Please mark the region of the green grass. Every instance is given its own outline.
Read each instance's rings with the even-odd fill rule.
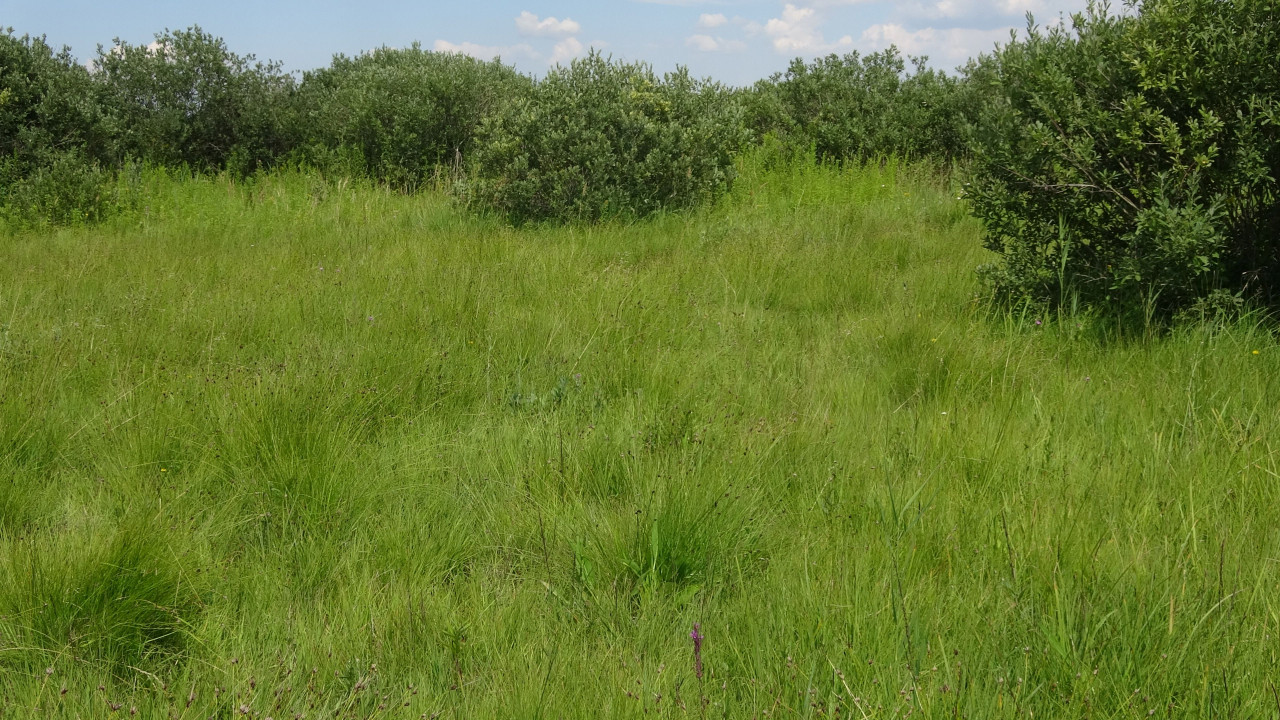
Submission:
[[[944,182],[892,165],[860,170],[746,168],[732,198],[711,210],[632,225],[514,230],[461,213],[447,201],[286,174],[249,184],[152,178],[140,213],[100,227],[4,237],[0,252],[0,716],[139,717],[619,717],[1267,717],[1280,711],[1280,444],[1280,352],[1266,324],[1200,325],[1157,336],[1128,336],[1096,319],[991,313],[979,299],[974,267],[989,260],[978,228]],[[705,675],[697,679],[689,630],[701,622]]]

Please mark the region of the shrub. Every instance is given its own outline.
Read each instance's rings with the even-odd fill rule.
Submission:
[[[416,44],[407,49],[384,48],[353,58],[338,55],[329,68],[307,73],[299,91],[299,105],[305,125],[306,156],[313,164],[359,172],[379,180],[411,190],[440,168],[460,164],[460,158],[469,156],[480,122],[500,105],[523,93],[531,81],[498,61],[481,61],[464,55],[424,51]]]
[[[110,145],[89,73],[64,49],[57,53],[41,38],[15,37],[11,30],[0,30],[0,217],[21,224],[49,222],[65,223],[99,216],[105,207],[102,200],[111,177],[99,167],[99,161],[108,155]]]
[[[989,247],[1002,257],[985,272],[1002,297],[1060,304],[1072,297],[1084,303],[1167,316],[1233,295],[1275,303],[1280,280],[1280,211],[1276,180],[1280,162],[1280,5],[1276,0],[1148,0],[1125,15],[1110,15],[1102,4],[1072,18],[1071,27],[1030,28],[1027,39],[1011,43],[971,69],[971,80],[991,89],[993,98],[974,134],[976,159],[969,197],[974,213],[986,223]]]
[[[684,68],[658,79],[647,65],[613,62],[594,52],[587,57],[551,71],[525,95],[506,104],[501,112],[484,125],[465,193],[472,206],[490,208],[514,222],[553,220],[595,221],[609,217],[639,217],[662,210],[688,208],[726,192],[733,178],[733,155],[747,140],[740,107],[720,84],[692,79]]]
[[[282,72],[279,63],[258,63],[252,55],[240,56],[229,51],[222,40],[205,33],[197,26],[184,31],[165,31],[151,45],[130,45],[117,39],[109,50],[99,47],[95,68],[113,133],[118,140],[118,154],[167,166],[186,165],[201,171],[229,170],[239,176],[270,165],[291,148],[293,77]]]
[[[23,168],[11,159],[0,160],[0,195],[0,216],[14,226],[68,225],[101,220],[116,208],[113,178],[112,174],[86,158],[80,150],[72,149],[46,155],[38,165]]]
[[[967,97],[958,79],[926,66],[926,58],[913,58],[911,72],[896,47],[861,57],[856,51],[842,57],[834,54],[808,63],[797,57],[786,71],[756,85],[744,98],[753,131],[759,139],[769,133],[801,146],[812,145],[820,160],[863,160],[874,157],[894,156],[948,160],[965,154],[964,124]]]

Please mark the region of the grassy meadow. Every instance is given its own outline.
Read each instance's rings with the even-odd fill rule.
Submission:
[[[775,168],[749,157],[731,196],[713,208],[632,224],[514,229],[461,211],[441,194],[410,196],[288,172],[248,182],[151,176],[139,211],[96,227],[10,235],[0,240],[0,717],[780,718],[1268,717],[1280,712],[1280,356],[1268,323],[1200,324],[1165,333],[1131,333],[1087,316],[1049,317],[990,310],[973,269],[991,260],[953,182],[909,167]],[[700,674],[690,632],[701,627]]]

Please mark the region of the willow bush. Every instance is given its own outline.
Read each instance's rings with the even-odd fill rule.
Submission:
[[[56,51],[41,38],[14,35],[11,30],[0,29],[0,216],[9,223],[21,225],[44,222],[65,224],[93,220],[105,212],[108,206],[109,176],[100,166],[111,154],[111,139],[95,96],[95,85],[87,70],[76,62],[67,49]]]
[[[647,64],[616,62],[594,53],[565,67],[557,67],[482,125],[475,159],[462,192],[472,206],[492,210],[516,224],[533,221],[594,221],[614,217],[640,217],[661,211],[692,207],[726,193],[734,177],[733,155],[747,140],[741,105],[718,83],[695,79],[683,68],[659,78]]]
[[[171,167],[184,165],[200,171],[229,171],[239,176],[274,165],[292,146],[294,80],[278,63],[257,61],[253,55],[242,56],[230,51],[223,40],[196,27],[158,34],[154,43],[134,45],[118,40],[109,48],[99,48],[94,75],[119,156]]]
[[[973,134],[973,179],[967,195],[975,214],[987,224],[988,244],[1001,258],[983,271],[1003,298],[1048,303],[1079,303],[1123,314],[1141,312],[1146,318],[1236,307],[1251,301],[1273,306],[1280,297],[1280,203],[1276,180],[1280,167],[1280,3],[1275,0],[1149,0],[1118,15],[1095,3],[1067,23],[1045,29],[1031,26],[1026,39],[1013,41],[972,69],[970,79],[992,98]]]
[[[303,157],[312,165],[339,172],[357,173],[405,189],[416,188],[440,168],[458,166],[470,155],[480,123],[501,105],[524,93],[532,81],[498,61],[482,61],[460,54],[425,51],[417,44],[405,49],[383,48],[355,57],[335,56],[330,67],[306,73],[298,97]]]
[[[842,56],[833,54],[807,62],[800,57],[792,61],[786,72],[761,81],[740,96],[748,112],[748,122],[758,140],[770,136],[797,147],[810,146],[818,159],[831,161],[858,160],[890,156],[947,162],[967,154],[965,130],[973,100],[961,78],[927,66],[927,58],[910,58],[910,66],[895,46],[884,51],[865,55],[854,52]]]

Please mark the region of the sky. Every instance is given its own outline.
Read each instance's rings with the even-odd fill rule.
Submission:
[[[1042,24],[1083,8],[1084,0],[790,0],[534,0],[471,2],[419,0],[229,0],[194,2],[179,0],[125,0],[108,4],[97,0],[0,0],[0,27],[13,27],[18,34],[44,35],[55,46],[67,45],[82,62],[94,58],[98,44],[110,45],[115,38],[134,44],[148,44],[157,32],[196,25],[225,40],[232,51],[282,62],[287,70],[300,71],[327,65],[335,53],[352,55],[381,46],[404,47],[419,41],[424,48],[461,52],[485,58],[496,56],[534,75],[596,48],[619,59],[649,62],[659,73],[684,64],[694,74],[741,86],[785,69],[791,58],[881,50],[894,43],[906,55],[928,55],[932,66],[951,70],[1008,38],[1011,30],[1024,28],[1028,11]]]

